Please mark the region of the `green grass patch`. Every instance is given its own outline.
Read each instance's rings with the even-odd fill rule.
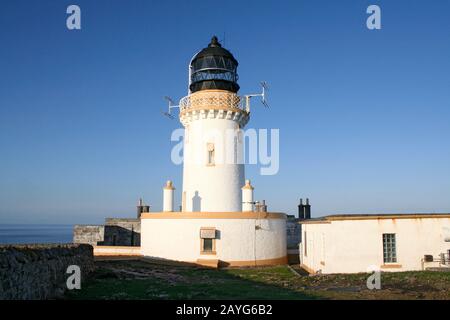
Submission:
[[[138,261],[106,261],[96,263],[97,268],[93,275],[83,283],[81,290],[67,291],[66,299],[104,299],[111,300],[118,299],[122,300],[131,299],[191,299],[195,300],[210,299],[224,300],[231,299],[368,299],[450,299],[450,272],[424,272],[382,273],[382,290],[368,290],[366,286],[367,274],[342,274],[336,275],[302,276],[295,274],[288,266],[230,269],[210,269],[180,266],[167,266]]]

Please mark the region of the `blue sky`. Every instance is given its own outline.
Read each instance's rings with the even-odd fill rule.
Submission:
[[[157,211],[162,208],[162,186],[167,179],[174,179],[179,203],[182,168],[171,163],[170,133],[181,124],[162,117],[166,94],[178,99],[187,91],[187,65],[193,54],[205,46],[214,33],[238,59],[241,93],[255,92],[261,79],[270,82],[270,110],[255,106],[248,128],[280,128],[280,172],[273,176],[260,176],[258,166],[247,166],[246,173],[255,186],[255,198],[266,199],[270,210],[295,213],[300,196],[311,198],[313,216],[342,213],[450,212],[450,1],[227,1],[226,5],[213,1],[14,1],[0,3],[0,223],[101,223],[104,217],[134,216],[137,199],[141,196]],[[66,27],[66,7],[78,3],[82,12],[82,31],[69,31]],[[382,30],[371,31],[366,28],[366,7],[377,3],[382,9]]]

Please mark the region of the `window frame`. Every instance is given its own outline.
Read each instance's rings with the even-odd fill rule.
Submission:
[[[397,247],[397,238],[395,233],[384,233],[383,232],[382,237],[383,262],[385,264],[397,264],[398,262]]]
[[[216,240],[217,234],[216,236],[216,231],[215,227],[202,227],[200,230],[200,254],[203,255],[216,255]],[[201,235],[201,231],[203,230],[207,230],[214,231],[214,238],[209,238],[211,237],[206,238],[202,238]],[[211,250],[205,251],[205,240],[211,240]]]
[[[215,166],[215,147],[214,143],[207,143],[207,156],[206,163],[207,161],[207,166]]]

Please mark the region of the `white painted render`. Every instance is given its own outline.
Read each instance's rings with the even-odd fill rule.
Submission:
[[[174,211],[174,189],[172,188],[164,188],[163,191],[163,211],[166,212],[170,212]]]
[[[185,127],[183,178],[183,200],[184,205],[183,212],[238,212],[242,211],[242,200],[241,187],[245,184],[244,163],[239,164],[236,160],[243,152],[243,145],[239,123],[234,120],[214,116],[210,118],[191,119]],[[208,148],[214,148],[214,159],[213,163],[208,163]]]
[[[93,246],[93,252],[94,256],[141,256],[141,247],[131,246]]]
[[[242,211],[245,212],[249,212],[253,211],[254,206],[253,201],[254,203],[253,190],[254,192],[253,187],[246,187],[244,186],[242,189]],[[246,186],[247,184],[250,186],[250,181],[248,180],[246,180]]]
[[[450,228],[450,218],[438,217],[440,218],[428,217],[424,218],[402,218],[351,220],[339,220],[310,222],[302,224],[302,241],[299,248],[301,263],[314,272],[331,273],[348,273],[367,272],[368,267],[374,266],[383,271],[400,271],[423,270],[427,263],[423,264],[424,255],[432,255],[437,258],[442,253],[447,253],[450,248],[450,242],[445,241],[447,237],[446,233]],[[383,259],[382,233],[396,233],[397,262],[384,264]]]
[[[147,257],[156,257],[178,261],[195,262],[199,259],[218,259],[222,261],[247,261],[286,258],[286,219],[141,219],[141,253]],[[215,241],[216,255],[201,255],[201,249],[200,228],[216,228],[218,237]],[[254,226],[261,226],[257,231]]]

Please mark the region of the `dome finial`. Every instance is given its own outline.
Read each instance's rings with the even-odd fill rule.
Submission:
[[[221,45],[218,40],[217,36],[214,35],[211,40],[210,45],[209,43],[208,47],[221,47]]]

